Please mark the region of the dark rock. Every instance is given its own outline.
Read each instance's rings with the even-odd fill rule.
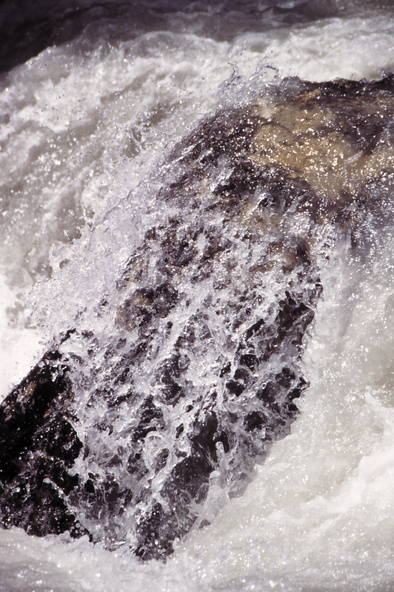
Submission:
[[[72,425],[72,416],[68,414],[72,396],[71,384],[67,374],[69,369],[58,352],[49,352],[13,392],[9,395],[0,408],[0,519],[3,526],[23,526],[29,533],[41,536],[47,534],[58,534],[67,530],[76,537],[86,534],[87,530],[81,526],[73,513],[64,500],[78,485],[78,476],[69,471],[78,456],[82,446]]]

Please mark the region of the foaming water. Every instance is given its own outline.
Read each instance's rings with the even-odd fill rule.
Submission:
[[[392,291],[393,237],[385,234],[386,245],[372,265],[357,266],[343,247],[331,262],[335,270],[335,277],[329,269],[323,271],[324,298],[319,305],[314,334],[309,343],[304,361],[310,387],[303,401],[301,416],[293,426],[291,435],[275,444],[267,461],[258,471],[258,475],[242,498],[230,502],[210,528],[210,536],[197,532],[186,545],[188,552],[205,566],[219,584],[218,590],[259,590],[261,574],[272,581],[268,589],[303,590],[390,590],[393,584],[394,567],[393,556],[394,463],[393,396],[393,340],[391,328],[393,320]],[[221,551],[215,554],[208,541]]]
[[[88,30],[72,42],[47,50],[10,72],[1,87],[1,234],[2,308],[0,316],[2,359],[0,391],[3,396],[22,378],[53,336],[65,330],[81,314],[98,325],[93,306],[105,293],[109,295],[132,249],[140,242],[146,227],[167,214],[153,197],[161,176],[156,174],[165,153],[201,119],[220,105],[245,103],[274,76],[296,75],[311,80],[374,78],[394,64],[393,21],[383,14],[329,19],[316,22],[248,32],[221,41],[195,32],[176,30],[149,32],[108,44],[92,40]],[[310,384],[302,404],[302,412],[288,437],[273,446],[270,456],[242,497],[230,500],[223,493],[214,502],[225,507],[210,527],[192,533],[165,565],[154,562],[143,566],[123,548],[110,552],[83,539],[76,542],[65,537],[37,539],[15,529],[0,532],[0,591],[147,590],[168,591],[251,590],[389,592],[393,587],[394,477],[393,352],[393,237],[388,228],[364,261],[350,256],[347,243],[340,246],[322,271],[324,294],[304,359],[304,370]],[[38,328],[28,320],[33,309]]]
[[[60,278],[49,286],[50,296],[44,306],[38,305],[40,316],[46,310],[50,319],[45,339],[65,327],[53,324],[52,303],[58,308],[56,293],[68,291],[68,318],[80,311],[80,303],[86,293],[103,294],[108,281],[112,283],[130,252],[130,241],[138,240],[135,220],[142,203],[134,203],[132,189],[152,176],[149,172],[161,162],[163,153],[217,105],[247,102],[253,94],[253,86],[261,88],[275,72],[280,76],[295,75],[312,80],[327,80],[340,76],[349,78],[376,77],[394,62],[392,22],[382,14],[367,18],[336,18],[307,25],[279,28],[259,33],[244,33],[230,41],[218,41],[193,34],[162,32],[143,33],[135,39],[104,44],[85,32],[76,40],[60,47],[51,47],[6,75],[0,94],[2,120],[0,161],[3,173],[1,183],[2,215],[0,226],[3,238],[0,253],[7,285],[14,290],[17,302],[6,303],[13,326],[25,325],[18,312],[26,307],[23,295],[33,284],[51,275]],[[5,395],[12,383],[7,380],[1,390]],[[76,274],[81,276],[77,286],[73,280]],[[366,57],[365,47],[372,48]],[[244,84],[250,76],[253,83]],[[89,263],[89,252],[94,261]]]

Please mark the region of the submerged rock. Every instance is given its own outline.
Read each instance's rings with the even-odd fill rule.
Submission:
[[[287,435],[298,413],[297,402],[308,386],[302,371],[302,355],[322,289],[318,270],[336,239],[348,237],[355,250],[367,249],[372,233],[391,218],[391,193],[394,176],[394,79],[391,75],[374,82],[337,81],[321,84],[287,80],[265,91],[264,96],[247,107],[221,111],[204,122],[175,148],[162,169],[167,171],[157,199],[167,218],[149,230],[131,257],[115,288],[115,310],[105,297],[96,312],[106,330],[84,329],[76,324],[9,395],[0,408],[0,522],[5,527],[17,525],[36,535],[69,531],[72,536],[86,535],[111,547],[126,543],[143,559],[164,558],[173,551],[174,541],[213,518],[216,495],[239,496],[253,477],[255,464],[264,460],[273,441]]]

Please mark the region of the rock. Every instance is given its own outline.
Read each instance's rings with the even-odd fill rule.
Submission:
[[[256,463],[263,462],[272,442],[287,435],[298,413],[297,402],[308,386],[302,372],[301,359],[322,290],[318,268],[329,254],[329,246],[339,237],[349,236],[354,249],[365,250],[373,230],[391,218],[390,193],[394,176],[394,78],[390,75],[376,82],[337,81],[321,84],[289,79],[273,87],[248,107],[221,111],[204,122],[174,149],[164,167],[167,176],[157,198],[167,218],[149,230],[131,257],[114,290],[117,303],[115,312],[104,298],[97,313],[108,324],[107,341],[91,327],[87,330],[75,325],[11,393],[0,408],[0,518],[2,526],[18,525],[37,535],[69,531],[72,536],[86,535],[111,547],[127,543],[141,559],[164,558],[173,551],[175,540],[210,521],[210,500],[218,486],[230,496],[240,495],[253,477]]]
[[[0,501],[1,519],[4,526],[23,526],[28,533],[40,536],[52,533],[58,534],[68,529],[74,537],[86,533],[67,506],[64,499],[78,484],[78,477],[69,472],[80,451],[82,446],[70,421],[71,417],[68,412],[72,397],[71,385],[67,376],[68,368],[62,363],[60,354],[50,351],[7,398],[0,408],[0,422],[1,426],[0,441],[1,452],[0,461]]]

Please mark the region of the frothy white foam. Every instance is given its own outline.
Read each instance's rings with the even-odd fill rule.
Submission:
[[[248,590],[259,584],[262,574],[271,579],[277,589],[286,581],[285,590],[342,590],[346,580],[347,590],[390,589],[394,570],[393,554],[394,548],[394,447],[393,378],[392,361],[394,353],[392,291],[392,276],[387,277],[387,270],[392,267],[392,237],[386,235],[387,249],[369,271],[347,262],[348,254],[342,251],[334,263],[335,276],[323,271],[324,298],[319,305],[316,326],[305,357],[305,371],[311,384],[302,406],[302,414],[293,426],[291,435],[274,445],[270,456],[242,498],[230,502],[207,532],[195,533],[186,545],[187,552],[205,567],[220,589]]]

